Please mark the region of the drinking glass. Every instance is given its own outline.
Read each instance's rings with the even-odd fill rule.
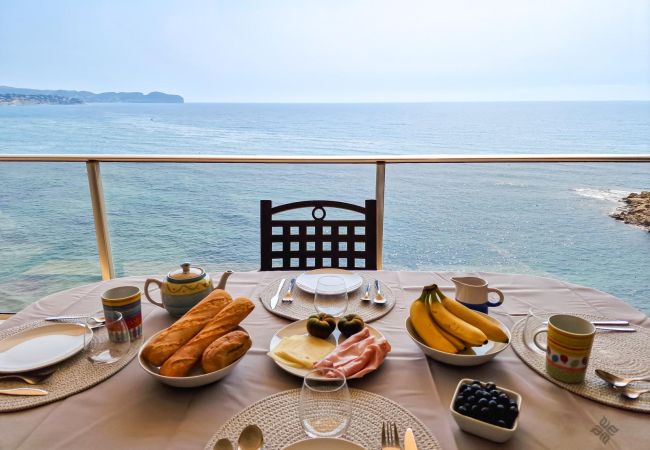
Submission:
[[[307,435],[312,438],[321,437],[340,437],[345,433],[349,425],[351,417],[351,400],[345,376],[341,371],[331,368],[322,368],[311,371],[305,376],[300,396],[299,415],[302,426]]]
[[[315,292],[314,305],[317,312],[329,314],[334,317],[338,317],[344,314],[348,306],[348,300],[347,287],[343,278],[338,276],[327,275],[323,276],[318,279]]]
[[[105,312],[105,326],[96,328],[97,322],[92,318],[87,318],[85,324],[88,329],[94,328],[92,333],[84,333],[84,349],[87,359],[94,363],[101,364],[109,364],[117,361],[127,354],[131,345],[128,327],[121,313],[119,312]]]

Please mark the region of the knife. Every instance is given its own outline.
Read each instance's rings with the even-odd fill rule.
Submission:
[[[415,439],[413,432],[411,428],[407,428],[407,429],[404,436],[404,450],[417,450],[417,447]]]
[[[45,390],[34,388],[16,388],[12,389],[0,389],[0,394],[10,395],[17,396],[41,396],[50,394]]]
[[[286,280],[284,278],[280,280],[279,285],[277,291],[270,301],[271,309],[275,309],[279,300],[279,296],[282,289]]]

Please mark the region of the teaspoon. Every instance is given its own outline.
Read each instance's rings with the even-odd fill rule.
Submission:
[[[612,385],[619,388],[624,387],[633,382],[638,381],[650,381],[650,377],[643,377],[627,378],[621,377],[600,369],[596,369],[595,372],[600,378]]]
[[[218,440],[213,448],[213,450],[233,450],[233,448],[232,444],[229,439],[223,438]]]
[[[636,399],[641,395],[646,393],[650,393],[650,389],[645,389],[635,388],[628,386],[626,386],[626,387],[618,389],[621,393],[624,396],[630,399]]]
[[[261,429],[256,425],[249,425],[243,429],[239,437],[238,442],[238,450],[258,450],[262,449],[263,443],[263,434]]]

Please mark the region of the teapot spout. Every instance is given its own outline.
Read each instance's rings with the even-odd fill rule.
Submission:
[[[223,273],[216,288],[217,289],[225,289],[226,284],[228,279],[231,274],[232,276],[233,271],[229,270]]]

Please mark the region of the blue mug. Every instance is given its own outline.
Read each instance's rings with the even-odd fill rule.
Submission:
[[[484,279],[476,277],[456,277],[452,279],[456,287],[456,292],[455,296],[456,300],[469,308],[483,313],[488,314],[488,308],[498,306],[502,304],[504,300],[504,295],[500,290],[493,288],[489,288],[487,283]],[[492,292],[496,293],[499,297],[498,302],[489,301],[488,294]]]

